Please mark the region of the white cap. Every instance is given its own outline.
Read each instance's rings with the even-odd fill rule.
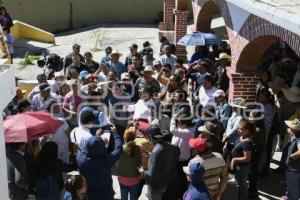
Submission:
[[[225,97],[226,96],[224,91],[220,89],[218,89],[218,91],[217,89],[213,95],[213,97],[218,97],[222,96]]]

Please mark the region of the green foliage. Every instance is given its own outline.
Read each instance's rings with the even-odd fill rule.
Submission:
[[[33,61],[39,60],[41,56],[35,55],[30,55],[26,54],[23,60],[18,63],[24,67],[26,67],[28,65],[33,65]]]

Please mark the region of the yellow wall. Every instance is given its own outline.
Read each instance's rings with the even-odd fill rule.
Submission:
[[[11,30],[11,32],[13,35],[15,40],[22,38],[30,39],[38,41],[51,43],[55,43],[55,36],[51,33],[45,31],[38,28],[22,22],[15,20],[14,21],[14,25]]]
[[[158,13],[163,10],[163,0],[2,0],[3,4],[14,19],[24,22],[48,31],[53,32],[60,30],[64,30],[69,28],[70,20],[70,1],[73,1],[73,22],[74,28],[78,28],[89,25],[103,23],[153,23],[155,19],[157,20],[159,15]]]

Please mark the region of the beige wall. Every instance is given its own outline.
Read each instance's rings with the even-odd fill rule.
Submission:
[[[158,13],[163,10],[163,0],[73,0],[73,23],[75,28],[77,28],[89,25],[103,23],[153,23],[154,19],[158,19]],[[16,19],[45,30],[54,32],[54,31],[66,29],[69,27],[70,15],[70,0],[3,0],[3,6],[5,6],[14,19]]]

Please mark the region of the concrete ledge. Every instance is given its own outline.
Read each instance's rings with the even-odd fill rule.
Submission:
[[[281,6],[276,7],[275,5],[269,4],[265,1],[261,0],[260,1],[256,0],[225,0],[249,12],[262,18],[286,29],[299,35],[300,35],[300,18],[299,13],[294,13],[290,12],[288,8],[293,8],[294,6],[294,9],[300,8],[300,3],[295,1],[293,5],[295,6],[287,4],[290,2],[286,2],[287,7]]]
[[[54,34],[50,33],[38,28],[22,22],[15,20],[14,21],[14,25],[11,30],[15,40],[22,38],[27,39],[43,42],[56,44],[55,43],[55,38]]]

